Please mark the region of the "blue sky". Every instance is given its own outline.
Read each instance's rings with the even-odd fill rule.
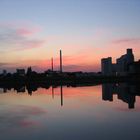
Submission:
[[[140,23],[140,15],[139,17],[140,9],[140,0],[0,0],[0,45],[5,47],[0,47],[0,51],[1,55],[0,59],[2,59],[1,63],[15,63],[19,60],[19,56],[21,61],[36,60],[37,51],[38,52],[42,53],[43,58],[47,60],[52,56],[57,57],[57,53],[60,48],[64,50],[66,56],[70,57],[75,56],[83,55],[85,51],[89,52],[93,51],[93,54],[97,58],[98,64],[101,57],[106,57],[110,52],[110,48],[112,48],[112,55],[116,57],[125,51],[126,48],[132,46],[136,53],[136,58],[138,59],[140,55],[137,53],[139,49],[140,29],[139,27]],[[2,39],[6,36],[9,31],[11,36],[13,35],[19,39],[17,42],[15,40],[9,43]],[[118,50],[118,46],[115,46],[110,43],[117,41],[118,40],[128,41],[124,44],[120,44],[123,46]],[[88,65],[96,62],[92,59],[92,55],[90,52],[87,56],[91,56],[87,61],[89,62]],[[17,34],[17,28],[23,31],[24,29],[24,34]],[[9,54],[9,51],[4,52],[4,48],[10,50],[14,50],[14,52]],[[39,49],[33,45],[37,42],[39,45]],[[31,44],[32,46],[27,47],[25,44]],[[8,41],[13,39],[8,36]],[[77,65],[85,65],[85,61],[83,64],[74,64]],[[27,32],[32,34],[27,36]],[[97,51],[98,55],[96,55],[94,51]],[[33,33],[33,30],[36,30],[36,33]],[[34,48],[30,51],[29,48]],[[48,41],[42,45],[46,40]],[[40,57],[37,59],[42,60]],[[9,61],[7,57],[10,57]],[[24,50],[24,52],[20,52]],[[118,51],[118,53],[114,52]]]

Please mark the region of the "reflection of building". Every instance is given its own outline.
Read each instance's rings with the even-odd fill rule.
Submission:
[[[113,88],[113,84],[103,84],[102,87],[102,99],[104,100],[113,101],[113,93],[112,95],[113,91],[112,92]]]
[[[129,73],[132,74],[140,74],[140,59],[139,61],[132,63],[129,65]]]
[[[128,70],[128,65],[134,62],[134,56],[132,50],[133,49],[127,49],[127,53],[126,54],[121,56],[121,57],[116,60],[116,64],[114,64],[112,63],[112,59],[111,57],[105,58],[104,57],[101,61],[102,74],[105,75],[126,75],[128,73],[129,69]]]
[[[25,69],[17,69],[17,74],[20,76],[25,76]]]
[[[6,93],[7,93],[7,88],[3,88],[3,92]]]
[[[21,93],[25,92],[25,86],[21,87],[17,87],[16,91],[17,89],[17,93]]]
[[[130,85],[123,83],[119,83],[121,84],[103,84],[102,87],[102,99],[104,100],[113,101],[113,95],[116,94],[117,94],[118,98],[119,99],[123,101],[124,102],[128,103],[128,107],[130,108],[134,108],[135,100],[135,96],[140,94],[138,93],[140,92],[138,92],[140,88],[139,87],[139,86],[134,85]]]

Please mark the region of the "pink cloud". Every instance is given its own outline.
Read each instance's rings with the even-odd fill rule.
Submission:
[[[39,34],[40,29],[38,28],[30,27],[30,28],[26,26],[24,27],[15,26],[15,25],[13,26],[9,24],[3,25],[0,24],[0,43],[5,44],[6,44],[7,48],[6,50],[11,51],[19,51],[31,49],[42,47],[47,42],[46,38],[35,38],[34,35],[37,31]]]
[[[21,35],[22,36],[27,36],[32,35],[37,32],[34,30],[29,29],[25,28],[20,28],[18,29],[17,30],[17,34]]]
[[[41,116],[45,116],[45,118],[47,114],[47,110],[37,106],[24,105],[16,104],[5,108],[4,112],[3,113],[2,112],[0,116],[2,124],[7,125],[13,125],[11,126],[16,125],[17,127],[16,129],[15,127],[11,130],[14,131],[18,128],[21,127],[29,127],[34,126],[38,125],[37,126],[41,125],[41,122],[37,119],[35,118],[38,118],[41,114]]]
[[[47,43],[45,39],[43,40],[44,39],[40,40],[39,40],[35,39],[37,40],[29,40],[17,43],[18,45],[22,45],[24,47],[16,48],[14,49],[17,51],[27,50],[30,49],[39,48],[43,46],[43,45]]]
[[[112,42],[112,43],[117,44],[123,44],[121,43],[125,44],[123,43],[127,44],[125,43],[129,44],[133,44],[131,45],[136,44],[138,44],[136,43],[140,44],[140,38],[123,38],[125,39],[120,39],[113,41]]]
[[[26,120],[23,120],[18,123],[21,127],[28,127],[35,126],[39,125],[39,122]]]

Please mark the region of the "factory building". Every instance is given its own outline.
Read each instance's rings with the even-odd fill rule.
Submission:
[[[101,70],[103,75],[127,75],[129,70],[129,65],[133,63],[134,63],[134,56],[132,50],[133,49],[127,49],[127,50],[126,54],[121,56],[121,57],[117,59],[115,64],[112,63],[112,59],[111,57],[105,58],[104,57],[101,61]]]

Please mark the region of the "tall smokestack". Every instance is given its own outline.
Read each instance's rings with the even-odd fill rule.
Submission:
[[[62,73],[62,51],[60,49],[60,73]]]
[[[52,72],[53,70],[53,57],[51,60]]]

